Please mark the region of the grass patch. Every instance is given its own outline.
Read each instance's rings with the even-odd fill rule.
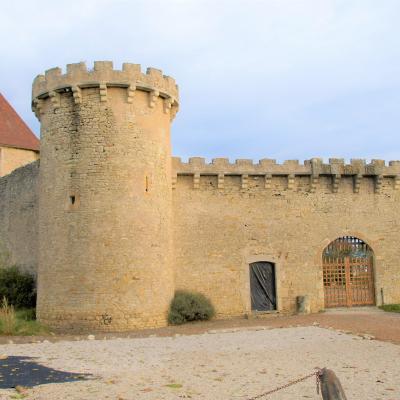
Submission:
[[[21,393],[18,393],[11,395],[10,399],[15,400],[23,399],[27,397],[27,394]]]
[[[379,306],[379,308],[385,311],[390,312],[395,312],[400,313],[400,304],[389,304],[385,305]]]
[[[33,335],[48,334],[49,330],[35,319],[35,309],[27,309],[15,310],[13,306],[9,304],[6,298],[3,298],[0,310],[0,335],[24,335],[28,336]]]
[[[168,384],[164,386],[174,389],[179,389],[183,387],[183,385],[178,383],[170,383],[172,384]]]
[[[36,286],[35,277],[30,273],[26,272],[15,266],[10,266],[8,253],[2,249],[2,245],[0,242],[0,335],[38,335],[50,333],[48,328],[40,324],[36,319],[36,313],[35,309],[36,301]]]
[[[15,329],[13,335],[20,335],[27,336],[38,335],[42,335],[49,334],[49,329],[45,326],[41,324],[36,320],[28,320],[22,319],[17,317],[17,321],[15,327]]]
[[[16,316],[15,311],[13,306],[9,304],[7,298],[3,296],[2,306],[1,304],[0,313],[0,327],[5,335],[12,335],[16,325]]]

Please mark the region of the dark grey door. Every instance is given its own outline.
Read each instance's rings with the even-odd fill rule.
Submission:
[[[273,263],[265,262],[256,262],[251,264],[250,265],[250,279],[251,301],[252,310],[259,311],[263,311],[276,310],[276,301],[275,278],[275,268]]]

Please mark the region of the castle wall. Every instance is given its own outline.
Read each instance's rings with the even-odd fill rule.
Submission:
[[[37,162],[19,169],[0,180],[0,234],[16,263],[25,267],[38,265],[38,293],[37,314],[40,321],[54,328],[68,329],[126,330],[165,325],[169,304],[175,289],[195,290],[206,294],[214,302],[219,318],[250,313],[249,263],[260,261],[273,262],[276,269],[277,305],[278,311],[293,312],[297,295],[310,295],[312,312],[324,308],[322,252],[330,242],[341,236],[355,236],[365,241],[374,251],[376,303],[380,304],[382,288],[386,303],[400,302],[400,271],[397,250],[400,239],[400,162],[392,162],[353,160],[347,166],[341,159],[331,159],[328,165],[316,158],[301,165],[294,160],[279,164],[267,158],[254,165],[250,160],[239,160],[232,164],[226,159],[216,159],[209,165],[200,158],[191,158],[187,164],[170,155],[170,124],[178,109],[178,89],[173,79],[154,69],[142,73],[138,64],[124,64],[121,70],[114,70],[111,62],[96,62],[89,71],[83,63],[68,65],[65,74],[57,67],[34,79],[31,107],[41,122],[41,156],[39,177]]]
[[[39,158],[38,152],[30,150],[14,148],[10,147],[0,146],[0,177],[6,175],[10,173],[14,170],[20,167],[35,161]]]
[[[16,170],[0,179],[0,253],[8,253],[9,257],[9,263],[17,265],[23,269],[36,274],[37,268],[38,236],[38,182],[39,162],[34,162]]]
[[[400,303],[400,263],[398,253],[398,244],[400,240],[400,192],[398,188],[398,163],[385,167],[379,160],[368,166],[357,160],[346,166],[339,160],[332,160],[331,165],[324,165],[318,160],[301,165],[294,161],[282,165],[266,160],[254,165],[247,159],[230,165],[224,160],[217,160],[212,164],[204,164],[204,160],[195,158],[186,164],[174,159],[174,178],[173,203],[176,282],[176,288],[200,291],[210,297],[216,307],[219,316],[232,316],[251,312],[249,276],[249,263],[257,261],[275,262],[278,310],[291,312],[295,310],[296,295],[310,295],[312,312],[325,308],[322,275],[322,251],[332,240],[345,235],[354,235],[367,242],[373,249],[375,256],[375,283],[377,304],[381,302],[380,289],[384,289],[385,303]]]

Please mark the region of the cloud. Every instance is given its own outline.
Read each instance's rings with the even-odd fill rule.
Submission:
[[[400,47],[397,42],[400,32],[397,17],[400,11],[400,3],[395,0],[333,0],[162,0],[118,1],[114,0],[30,1],[16,1],[4,6],[0,22],[0,37],[9,39],[1,43],[2,62],[0,66],[1,89],[27,122],[38,132],[38,125],[30,111],[30,88],[33,77],[48,68],[84,60],[90,64],[97,59],[113,60],[117,68],[125,61],[142,63],[143,67],[154,66],[175,77],[181,88],[181,109],[173,128],[173,152],[178,155],[226,156],[248,158],[305,158],[332,154],[345,157],[361,156],[394,157],[400,141],[393,133],[398,129]]]

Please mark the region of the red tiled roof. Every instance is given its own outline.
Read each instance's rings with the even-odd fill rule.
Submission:
[[[37,151],[39,151],[39,146],[40,142],[30,129],[7,101],[0,92],[0,146],[3,145],[8,147],[12,147]]]

